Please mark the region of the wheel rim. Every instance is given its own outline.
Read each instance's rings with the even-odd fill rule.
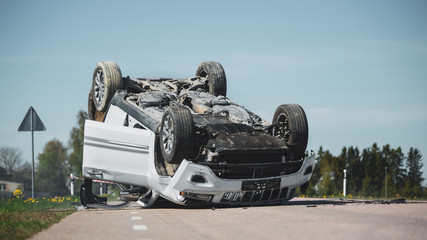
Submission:
[[[98,103],[96,104],[101,104],[105,94],[105,90],[104,75],[101,69],[99,69],[96,74],[95,78],[94,79],[95,86],[94,87],[94,93],[95,101]]]
[[[273,129],[273,136],[284,140],[288,143],[290,132],[288,121],[288,119],[285,114],[281,114],[277,117],[276,122],[276,123]]]
[[[207,78],[208,76],[207,72],[204,70],[203,70],[198,74],[200,77],[204,77]]]
[[[164,120],[163,124],[163,128],[162,137],[163,146],[165,153],[169,155],[171,153],[174,146],[174,127],[172,119],[173,118],[169,115],[167,115]]]

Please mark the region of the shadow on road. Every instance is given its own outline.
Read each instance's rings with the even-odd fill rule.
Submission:
[[[189,206],[179,205],[169,201],[162,198],[159,198],[151,209],[172,209],[177,210],[202,209],[209,209],[213,210],[217,209],[238,208],[264,207],[277,206],[282,206],[287,207],[298,206],[315,207],[325,205],[337,205],[360,204],[402,204],[411,203],[413,202],[408,202],[404,199],[395,199],[387,201],[385,200],[364,200],[342,199],[335,199],[295,198],[285,203],[280,204],[260,205],[239,206],[219,205],[214,205],[195,203]],[[122,203],[117,205],[97,204],[91,204],[91,208],[95,208],[112,209],[121,209],[128,206],[133,207],[139,206],[138,204],[131,202],[126,203]]]
[[[348,200],[342,199],[344,200],[336,199],[303,199],[305,200],[298,199],[294,199],[283,204],[281,205],[290,206],[294,205],[305,206],[324,205],[343,205],[348,204],[355,203],[355,201]]]
[[[207,204],[202,205],[184,206],[173,203],[164,199],[159,199],[152,208],[159,209],[210,209],[214,210],[215,209],[238,208],[261,207],[278,206],[304,206],[311,207],[319,205],[343,205],[347,204],[356,203],[356,201],[347,200],[333,199],[295,199],[282,204],[264,205],[256,205],[256,204],[248,206],[240,206],[218,205],[205,205]]]
[[[164,199],[159,199],[153,207],[157,209],[213,209],[240,208],[258,207],[281,206],[298,206],[315,207],[321,205],[336,205],[359,204],[404,204],[409,203],[404,199],[382,200],[364,200],[342,199],[314,199],[298,198],[294,199],[282,204],[266,205],[239,206],[217,205],[182,206],[168,201]]]

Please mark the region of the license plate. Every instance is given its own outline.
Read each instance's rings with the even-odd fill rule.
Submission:
[[[269,189],[280,188],[281,180],[282,179],[279,178],[275,179],[268,180],[250,181],[243,181],[242,184],[242,191],[255,190],[264,190]]]

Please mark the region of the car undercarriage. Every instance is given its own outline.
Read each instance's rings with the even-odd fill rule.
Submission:
[[[296,187],[307,184],[314,167],[314,154],[308,155],[306,151],[308,136],[308,123],[303,109],[298,104],[285,104],[278,106],[271,124],[254,113],[227,98],[226,77],[222,66],[216,62],[204,62],[198,66],[195,77],[183,79],[163,78],[139,78],[121,77],[121,71],[117,64],[109,62],[100,62],[94,70],[92,89],[89,95],[89,113],[91,121],[99,122],[86,124],[104,130],[85,132],[85,147],[83,169],[83,174],[88,180],[82,188],[89,189],[90,179],[106,179],[115,181],[121,185],[123,199],[141,201],[143,206],[149,206],[159,196],[180,204],[189,204],[195,201],[207,203],[245,204],[258,204],[278,203],[288,200],[294,196]],[[108,147],[94,148],[110,136],[105,132],[109,132],[121,139],[121,145],[127,147],[138,146],[147,150],[148,157],[139,170],[145,174],[134,173],[128,176],[126,172],[115,171],[120,165],[103,168],[104,163],[99,153]],[[147,144],[139,146],[139,142],[126,143],[121,133],[131,136],[140,133],[147,136]],[[98,201],[89,193],[85,193],[86,203]],[[127,154],[131,149],[120,149],[120,154]],[[91,135],[103,135],[102,139]],[[141,164],[137,160],[133,160],[136,165]],[[167,187],[161,187],[162,180]],[[90,174],[99,171],[103,174]],[[109,140],[108,144],[118,142]],[[119,129],[112,131],[113,126]],[[136,154],[132,159],[138,159]]]

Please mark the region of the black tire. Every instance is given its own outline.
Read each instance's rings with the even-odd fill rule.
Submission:
[[[190,159],[193,155],[194,143],[193,145],[194,135],[194,128],[193,119],[190,110],[184,107],[172,106],[167,109],[163,115],[161,124],[160,133],[160,147],[164,160],[168,163],[173,164],[177,164],[181,163],[183,159]]]
[[[122,76],[120,68],[117,63],[113,62],[101,62],[97,64],[93,74],[92,88],[93,96],[93,101],[94,105],[98,111],[103,112],[107,110],[109,102],[117,90],[122,89],[123,85]]]
[[[202,62],[199,66],[196,72],[196,76],[205,77],[208,79],[208,83],[209,93],[210,93],[216,96],[223,95],[221,96],[226,96],[227,86],[226,77],[225,72],[221,64],[217,62],[210,61],[208,62]]]
[[[308,140],[308,125],[306,115],[302,107],[296,104],[285,104],[279,106],[276,110],[273,117],[273,126],[274,124],[272,135],[284,140],[293,153],[295,159],[299,159],[304,158]]]
[[[90,204],[95,202],[95,201],[92,195],[92,179],[89,179],[85,178],[83,183],[80,188],[80,198],[81,202],[84,207],[87,207],[87,204]]]
[[[86,191],[85,184],[82,184],[80,188],[80,198],[81,204],[85,207],[87,207],[88,201],[86,195]]]
[[[180,164],[171,164],[167,162],[165,162],[160,146],[161,145],[160,136],[156,134],[155,147],[155,165],[157,172],[160,175],[167,176],[173,176]]]

